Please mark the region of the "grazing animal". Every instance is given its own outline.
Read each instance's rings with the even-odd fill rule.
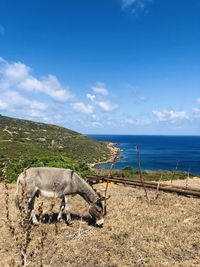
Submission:
[[[70,169],[47,167],[37,167],[33,168],[30,168],[20,174],[17,180],[17,187],[15,196],[15,200],[16,206],[20,209],[22,201],[24,196],[26,196],[27,202],[27,207],[30,212],[32,220],[34,224],[39,224],[34,211],[34,206],[35,198],[40,196],[49,197],[61,198],[62,199],[60,207],[60,211],[58,216],[58,220],[62,219],[62,214],[64,210],[67,210],[67,223],[71,221],[69,210],[69,197],[78,194],[90,205],[89,213],[95,221],[97,226],[102,226],[104,222],[104,207],[103,203],[104,197],[101,197],[99,193],[95,192],[93,188],[76,173]]]

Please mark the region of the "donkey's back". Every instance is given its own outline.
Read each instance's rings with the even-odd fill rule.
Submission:
[[[36,194],[41,195],[45,197],[61,197],[64,195],[73,193],[74,189],[75,189],[72,182],[73,171],[70,169],[59,168],[47,167],[34,167],[28,169],[19,175],[17,182],[17,189],[16,194],[18,194],[20,189],[20,191],[25,191],[28,196],[31,197]]]
[[[27,182],[31,180],[32,179],[34,179],[36,183],[43,183],[41,182],[48,184],[54,183],[55,181],[58,183],[62,183],[62,182],[67,180],[70,181],[73,173],[74,172],[70,169],[59,168],[53,167],[32,167],[23,172],[20,176],[25,177],[25,178]]]

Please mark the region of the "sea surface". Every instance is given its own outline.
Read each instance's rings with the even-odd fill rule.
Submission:
[[[121,153],[121,158],[119,158],[115,165],[115,169],[122,169],[127,166],[132,166],[134,169],[138,169],[137,159],[138,160],[136,149],[137,144],[140,152],[141,161],[141,165],[142,169],[151,170],[167,170],[172,171],[177,169],[179,171],[189,172],[196,175],[200,175],[200,136],[153,136],[131,135],[90,135],[90,137],[100,141],[107,141],[117,143],[116,146],[123,150]],[[110,164],[102,164],[102,168],[110,168]]]

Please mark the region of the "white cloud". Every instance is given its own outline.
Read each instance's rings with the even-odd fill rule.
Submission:
[[[30,102],[30,106],[32,109],[41,110],[47,110],[48,106],[47,104],[42,102],[34,101],[33,102],[29,101]]]
[[[42,91],[43,89],[42,82],[37,79],[33,77],[28,75],[26,78],[27,79],[22,80],[18,85],[18,88],[25,89],[23,90],[30,91]]]
[[[140,125],[148,125],[152,123],[150,120],[146,119],[138,119],[126,118],[122,121],[128,124],[137,126]]]
[[[42,112],[37,110],[31,109],[32,110],[28,110],[27,115],[31,117],[40,118],[46,118],[46,114],[42,113]]]
[[[63,102],[68,101],[73,99],[73,97],[72,93],[68,90],[63,88],[56,77],[57,76],[49,75],[48,77],[43,79],[42,82],[43,86],[44,84],[43,91],[54,99]]]
[[[85,105],[84,103],[80,102],[76,102],[71,104],[73,108],[76,112],[85,113],[83,114],[88,114],[88,115],[93,113],[94,111],[94,107],[91,105]]]
[[[109,94],[108,90],[105,85],[105,84],[101,82],[97,82],[96,84],[91,87],[92,89],[96,94],[96,95],[88,93],[86,95],[87,98],[92,101],[93,105],[95,105],[99,107],[99,108],[105,112],[111,112],[115,110],[118,106],[117,105],[110,102],[109,100],[105,99],[105,97]]]
[[[8,110],[9,108],[8,109],[8,104],[4,101],[0,99],[0,110]]]
[[[39,78],[33,75],[33,70],[25,64],[21,62],[8,62],[0,57],[0,111],[9,112],[15,112],[15,116],[25,117],[23,118],[63,124],[69,123],[68,127],[74,127],[74,122],[78,122],[77,118],[80,117],[84,126],[89,123],[90,126],[97,127],[104,125],[105,121],[101,121],[101,113],[107,112],[109,113],[115,110],[118,106],[107,99],[109,93],[104,83],[98,82],[91,87],[92,91],[86,94],[86,98],[90,103],[77,99],[68,88],[63,87],[63,86],[55,75],[47,75]],[[77,112],[72,112],[68,110],[70,108]],[[43,101],[37,101],[37,99],[46,99]],[[68,113],[67,117],[62,115]],[[70,105],[63,105],[68,102]],[[48,101],[52,99],[56,101]]]
[[[193,108],[193,110],[192,108],[193,112],[198,114],[199,112],[200,114],[200,108]]]
[[[13,112],[17,110],[18,109],[22,110],[25,109],[28,111],[29,109],[42,110],[46,110],[48,107],[49,106],[45,103],[37,101],[32,101],[28,99],[17,92],[8,90],[6,91],[1,93],[0,98],[0,110]]]
[[[96,93],[104,96],[108,95],[109,92],[108,91],[104,83],[100,82],[97,82],[95,85],[91,86],[92,90]]]
[[[161,121],[165,120],[166,118],[166,114],[162,112],[154,110],[151,112]]]
[[[21,109],[30,104],[30,102],[24,97],[17,92],[11,91],[6,91],[0,95],[1,107],[2,110],[11,111],[13,112],[14,111],[17,109]]]
[[[102,126],[102,123],[98,121],[93,121],[92,124],[93,127],[98,127]]]
[[[56,76],[52,75],[48,75],[47,77],[44,77],[39,80],[33,77],[27,77],[27,79],[24,79],[18,86],[18,88],[21,88],[28,91],[36,91],[44,93],[49,96],[53,99],[60,102],[64,102],[69,101],[73,99],[73,97],[72,93],[68,90],[64,89],[61,85]]]
[[[46,123],[57,124],[63,125],[63,123],[69,122],[68,114],[64,111],[63,110],[59,112],[54,113],[56,112],[53,110],[52,110],[45,112],[38,110],[31,109],[27,111],[26,114],[27,119],[29,119],[39,121],[37,120],[42,121]]]
[[[92,118],[94,119],[98,119],[97,118],[96,114],[92,114]]]
[[[133,14],[136,14],[137,16],[138,12],[147,12],[148,10],[148,6],[154,1],[152,0],[122,0],[122,7],[124,10],[127,9],[131,10],[132,15]]]
[[[178,120],[189,119],[189,117],[185,111],[180,111],[168,110],[164,110],[163,112],[155,110],[153,110],[152,113],[157,117],[159,121],[169,121],[173,123],[177,121]]]
[[[113,104],[106,100],[100,100],[102,101],[97,101],[95,102],[102,110],[106,112],[110,112],[114,111],[117,107],[117,105]]]
[[[50,75],[43,77],[39,79],[34,77],[31,73],[32,72],[31,68],[20,62],[16,62],[10,63],[6,62],[5,60],[1,58],[0,63],[0,75],[1,73],[0,85],[1,89],[15,89],[19,90],[19,89],[27,91],[34,91],[38,92],[43,93],[49,96],[54,100],[60,102],[65,102],[69,101],[73,99],[73,95],[70,90],[63,87],[60,83],[56,76]]]
[[[96,96],[88,93],[87,95],[86,93],[86,96],[89,100],[94,101],[94,100],[96,97]]]
[[[17,82],[18,81],[20,81],[26,78],[31,70],[29,67],[24,64],[20,62],[14,62],[10,64],[6,63],[2,69],[1,68],[1,73],[3,74],[6,79]]]

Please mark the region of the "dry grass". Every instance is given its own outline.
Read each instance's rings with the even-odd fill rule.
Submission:
[[[200,191],[200,178],[198,177],[192,177],[194,178],[189,178],[182,180],[174,180],[172,183],[172,185],[176,186],[188,187],[192,189],[193,188],[199,188]],[[171,182],[169,181],[165,181],[164,184],[166,184],[171,185]]]
[[[104,267],[147,266],[157,267],[164,266],[181,266],[183,267],[200,266],[200,199],[189,198],[160,192],[159,197],[152,203],[148,205],[145,198],[143,189],[138,189],[111,184],[107,192],[112,196],[108,201],[108,213],[103,228],[96,228],[88,225],[86,221],[88,213],[88,206],[79,196],[72,199],[73,224],[72,226],[68,226],[63,222],[54,224],[54,216],[50,216],[52,219],[52,223],[43,223],[38,227],[34,227],[31,236],[31,240],[28,250],[28,256],[27,261],[29,267],[37,266],[41,266],[41,257],[43,266],[72,267],[83,267],[106,266]],[[4,200],[3,184],[0,184],[0,208],[1,212],[0,227],[0,267],[7,266],[17,266],[20,261],[14,238],[10,235],[5,218],[6,214]],[[9,207],[14,225],[17,229],[18,214],[14,205],[14,197],[15,185],[9,185],[10,206]],[[50,213],[50,202],[41,199],[39,202],[44,201],[43,213]],[[151,191],[147,193],[152,200],[155,196],[155,192]],[[58,212],[60,203],[56,203],[53,211]],[[43,239],[42,233],[48,233]],[[96,186],[101,189],[106,185]]]

